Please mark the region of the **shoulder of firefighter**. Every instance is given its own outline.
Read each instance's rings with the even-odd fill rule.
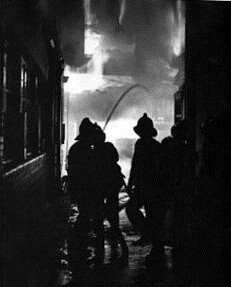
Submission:
[[[119,160],[119,155],[116,148],[115,147],[111,142],[105,142],[104,147],[105,145],[105,151],[106,155],[109,159],[110,160],[116,162]]]

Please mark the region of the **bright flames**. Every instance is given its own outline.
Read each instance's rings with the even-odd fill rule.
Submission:
[[[104,63],[108,60],[108,56],[103,49],[103,36],[92,32],[89,28],[85,32],[85,53],[90,59],[84,68],[88,71],[85,73],[81,73],[80,71],[83,67],[75,71],[71,70],[68,65],[65,70],[65,76],[69,77],[65,87],[65,92],[69,92],[75,94],[79,94],[85,91],[95,91],[101,87],[105,84],[105,80],[103,76],[103,67]]]
[[[172,51],[175,56],[180,56],[183,52],[185,45],[185,20],[184,9],[184,5],[182,0],[177,0],[177,10],[175,14],[172,10],[171,13],[171,20],[173,28],[172,35],[171,43]]]

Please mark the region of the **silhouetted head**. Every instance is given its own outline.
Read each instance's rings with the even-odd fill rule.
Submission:
[[[188,136],[190,129],[190,125],[188,121],[188,120],[185,119],[178,122],[178,123],[173,126],[172,126],[171,130],[171,134],[173,138],[176,138],[181,140],[185,140],[189,137]]]
[[[75,139],[75,140],[79,140],[83,141],[90,140],[91,137],[92,139],[94,126],[93,124],[90,120],[89,118],[84,118],[81,123],[79,127],[79,134]]]
[[[95,144],[99,144],[105,142],[106,135],[105,134],[101,128],[97,123],[94,124],[93,139],[93,143]]]
[[[208,118],[202,123],[200,127],[202,132],[205,137],[211,137],[215,130],[215,119],[214,117],[210,117]]]
[[[156,137],[158,133],[156,129],[154,128],[153,121],[148,117],[146,113],[144,113],[142,117],[138,120],[137,124],[134,128],[134,130],[141,138],[146,137]]]
[[[201,125],[201,130],[205,138],[223,138],[227,137],[227,136],[230,131],[230,124],[228,115],[224,112],[219,114],[215,117],[208,117]]]

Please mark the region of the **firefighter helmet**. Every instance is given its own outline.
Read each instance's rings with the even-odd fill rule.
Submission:
[[[91,122],[89,118],[84,118],[81,123],[79,127],[79,135],[74,139],[76,140],[80,140],[85,139],[92,135],[93,130],[94,126],[92,122]]]
[[[185,139],[188,137],[188,134],[190,130],[190,124],[188,120],[187,119],[183,119],[178,122],[173,126],[172,126],[171,130],[171,134],[174,138],[178,138]]]
[[[154,127],[153,121],[147,115],[147,113],[144,113],[142,117],[138,120],[137,124],[134,128],[134,130],[138,135],[142,137],[143,136],[149,136],[156,137],[158,133],[156,129]]]

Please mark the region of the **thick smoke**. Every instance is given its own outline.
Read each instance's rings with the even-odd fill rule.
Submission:
[[[63,52],[66,63],[74,67],[80,67],[83,63],[83,49],[84,25],[90,27],[93,32],[100,34],[104,36],[104,49],[110,54],[109,65],[106,72],[110,74],[123,73],[132,74],[141,72],[150,78],[158,80],[166,77],[169,71],[165,68],[171,64],[173,54],[172,48],[173,38],[180,19],[177,9],[181,1],[173,0],[143,0],[112,0],[85,0],[85,10],[88,5],[88,12],[86,12],[84,17],[84,1],[80,0],[76,1],[72,0],[67,1],[58,1],[56,7],[60,38]],[[120,67],[124,61],[128,61],[128,67],[122,67],[122,72],[118,68],[113,70],[112,63],[119,62]],[[132,55],[134,55],[133,61],[127,59]],[[133,50],[135,44],[135,55]],[[136,68],[132,63],[136,63]]]
[[[158,139],[162,138],[168,134],[169,129],[173,122],[173,95],[178,88],[174,83],[178,68],[176,57],[183,53],[182,35],[177,32],[182,24],[181,20],[184,15],[179,16],[181,1],[155,0],[120,0],[116,1],[108,0],[88,0],[88,9],[91,13],[87,15],[86,28],[92,35],[101,35],[100,50],[96,51],[102,56],[101,67],[99,61],[99,57],[93,57],[83,65],[79,64],[77,53],[81,37],[81,21],[76,21],[74,5],[72,1],[70,16],[67,12],[63,18],[60,35],[63,48],[64,58],[69,66],[66,72],[69,79],[65,86],[65,120],[71,123],[69,129],[69,146],[78,132],[78,126],[83,118],[87,117],[103,126],[111,110],[118,100],[122,93],[132,85],[140,83],[146,86],[148,90],[137,88],[133,90],[124,98],[115,111],[106,129],[107,138],[114,142],[119,151],[125,174],[128,175],[129,166],[132,155],[134,142],[136,138],[133,128],[139,118],[145,111],[153,119],[159,132]],[[97,69],[103,73],[97,78],[98,86],[92,86],[92,77]],[[78,92],[80,86],[84,86],[83,75],[86,75],[85,80],[87,84],[84,91]]]
[[[104,72],[115,75],[128,74],[133,77],[134,81],[142,83],[150,89],[149,93],[141,89],[132,91],[123,101],[113,116],[114,119],[118,118],[123,115],[126,109],[137,107],[147,107],[155,105],[155,99],[161,99],[163,98],[172,99],[174,93],[178,87],[174,86],[174,78],[178,71],[171,66],[173,60],[172,43],[174,19],[178,20],[177,16],[177,1],[133,1],[129,0],[123,1],[123,11],[107,2],[107,6],[103,5],[106,1],[98,0],[90,0],[91,16],[89,21],[94,31],[103,35],[103,53],[107,54],[106,66],[104,63]],[[122,87],[118,87],[110,81],[112,87],[104,87],[103,89],[88,91],[78,94],[72,96],[71,108],[71,113],[74,119],[78,113],[82,115],[83,111],[99,120],[105,120],[111,109],[119,97],[132,83],[122,85]],[[115,31],[116,25],[121,25],[121,30]],[[125,63],[126,68],[120,64]],[[113,67],[113,62],[118,64]],[[128,63],[123,59],[128,59]],[[75,94],[74,90],[70,93]]]
[[[111,86],[102,91],[98,90],[98,91],[91,92],[87,91],[80,94],[68,94],[69,103],[70,103],[69,113],[71,121],[76,121],[77,115],[79,119],[80,118],[87,116],[94,118],[95,121],[100,121],[105,122],[110,112],[120,97],[131,85],[125,85],[125,84],[121,87]],[[112,121],[123,117],[137,118],[137,111],[144,112],[148,112],[154,118],[157,112],[156,106],[167,98],[166,93],[171,100],[172,88],[167,86],[164,89],[161,85],[155,87],[155,94],[150,90],[148,91],[144,89],[140,88],[136,88],[130,91],[124,98],[118,106],[114,113],[113,112]]]

